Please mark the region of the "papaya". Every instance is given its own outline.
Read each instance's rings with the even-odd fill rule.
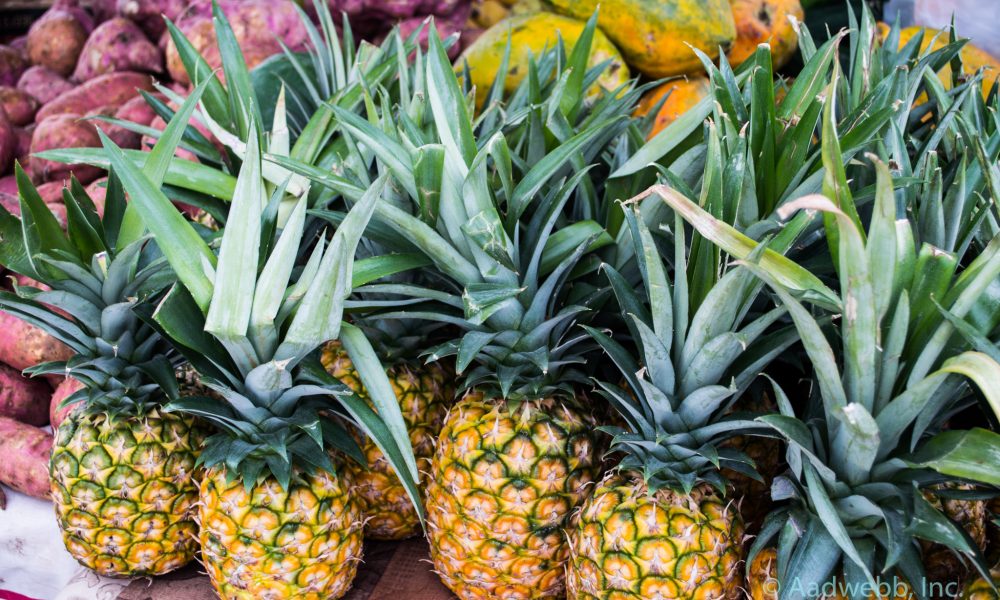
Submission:
[[[473,2],[470,17],[471,24],[483,28],[489,28],[502,20],[508,16],[510,12],[510,8],[505,4],[499,0],[477,0]]]
[[[728,0],[544,0],[543,5],[547,5],[556,13],[579,19],[588,19],[600,5],[599,26],[618,47],[629,66],[652,78],[659,78],[701,71],[701,63],[691,47],[697,48],[713,59],[718,57],[720,47],[727,50],[736,38],[736,29],[732,10]]]
[[[759,44],[768,43],[771,48],[773,67],[777,69],[785,65],[797,49],[798,36],[789,17],[793,17],[800,22],[804,19],[804,12],[800,0],[730,0],[736,25],[737,37],[726,56],[734,68],[752,56]]]
[[[656,116],[647,139],[652,138],[711,92],[711,85],[708,77],[698,76],[691,76],[686,78],[675,79],[662,84],[646,93],[640,101],[635,112],[636,116],[646,116],[666,95],[666,98]]]
[[[587,24],[581,21],[547,12],[537,12],[531,14],[511,16],[483,32],[460,56],[457,65],[460,70],[467,61],[471,74],[472,82],[476,89],[477,108],[481,108],[490,87],[497,76],[509,35],[511,46],[509,69],[503,86],[507,93],[513,92],[527,74],[530,56],[538,56],[547,48],[554,48],[560,34],[569,53]],[[630,80],[629,69],[621,55],[608,38],[598,30],[595,34],[588,65],[593,66],[609,60],[611,61],[588,94],[595,95],[600,89],[613,90]]]
[[[984,67],[988,68],[982,81],[982,91],[984,98],[988,94],[994,83],[1000,76],[1000,60],[973,44],[967,43],[960,52],[964,73],[972,74]],[[932,40],[934,40],[934,51],[946,45],[949,39],[948,31],[940,32],[936,29],[917,26],[912,26],[900,30],[899,48],[901,48],[920,32],[925,33],[921,45],[921,51],[926,51],[930,46]],[[938,74],[946,89],[950,88],[952,77],[950,65],[946,65]],[[883,40],[888,36],[890,28],[887,24],[879,23],[877,27],[878,32]]]

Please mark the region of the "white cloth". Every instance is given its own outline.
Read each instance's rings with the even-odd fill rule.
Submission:
[[[52,503],[27,496],[5,487],[8,508],[0,513],[0,590],[6,590],[41,600],[114,600],[129,582],[128,580],[114,580],[100,577],[78,564],[65,549],[56,521]]]

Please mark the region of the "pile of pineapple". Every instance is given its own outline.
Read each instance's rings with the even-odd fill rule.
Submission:
[[[424,532],[440,580],[460,598],[982,598],[997,597],[989,570],[997,552],[1000,436],[989,428],[1000,415],[1000,104],[995,87],[981,94],[982,73],[965,69],[954,33],[922,51],[922,38],[901,46],[896,28],[882,41],[871,13],[851,14],[852,29],[819,41],[800,28],[803,70],[794,83],[775,81],[772,49],[761,44],[738,69],[703,56],[710,94],[647,141],[655,116],[634,117],[641,97],[659,84],[624,81],[610,92],[590,91],[609,64],[587,67],[598,33],[595,13],[570,49],[561,43],[529,60],[524,80],[510,90],[501,76],[483,88],[447,60],[452,38],[391,35],[378,46],[355,42],[320,3],[311,52],[284,56],[285,79],[252,77],[221,11],[215,17],[224,73],[214,74],[179,32],[171,32],[195,87],[186,98],[164,88],[178,108],[151,152],[122,151],[106,138],[102,149],[48,151],[46,159],[97,165],[111,172],[102,216],[79,184],[67,189],[68,231],[64,234],[23,175],[21,220],[1,212],[4,266],[46,285],[0,295],[0,307],[41,326],[76,350],[70,361],[40,365],[34,371],[70,373],[85,385],[57,435],[51,471],[56,513],[69,551],[83,564],[107,576],[159,575],[200,557],[221,598],[340,598],[362,563],[362,538],[399,539]],[[206,217],[189,221],[172,201],[198,206]],[[191,120],[209,130],[225,150],[207,144]],[[174,157],[178,147],[195,154],[199,162]],[[946,86],[934,73],[951,68]]]

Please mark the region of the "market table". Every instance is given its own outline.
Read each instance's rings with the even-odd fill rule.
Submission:
[[[8,509],[0,512],[0,599],[5,590],[40,600],[213,600],[217,598],[199,564],[195,563],[168,575],[151,579],[119,580],[100,577],[82,567],[65,551],[55,520],[51,503],[26,496],[5,488]],[[421,537],[401,542],[368,542],[365,549],[365,560],[345,600],[447,600],[453,598],[431,570],[426,543]]]

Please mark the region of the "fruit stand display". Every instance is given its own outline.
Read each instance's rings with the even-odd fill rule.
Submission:
[[[411,0],[58,0],[0,50],[0,598],[467,599],[1000,598],[1000,62],[956,31],[884,22],[868,3],[783,0]]]

